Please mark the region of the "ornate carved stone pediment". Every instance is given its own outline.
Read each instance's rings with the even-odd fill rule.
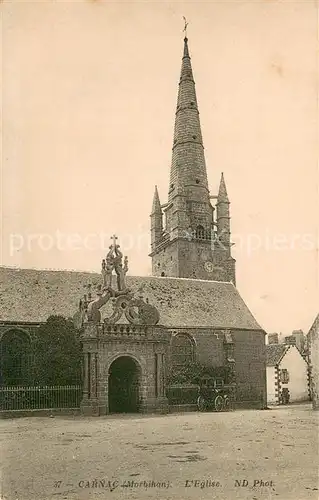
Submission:
[[[113,324],[119,321],[120,318],[124,316],[130,323],[135,324],[156,325],[159,320],[159,314],[157,309],[146,301],[144,301],[142,297],[137,298],[136,299],[132,293],[129,293],[125,296],[118,297],[114,302],[113,307],[114,308],[112,316],[103,320],[107,324]]]
[[[125,279],[128,268],[128,260],[125,255],[123,264],[123,255],[120,250],[120,246],[116,243],[117,237],[112,237],[113,242],[105,259],[102,260],[102,278],[103,284],[98,285],[95,298],[92,297],[91,285],[87,285],[88,292],[80,301],[79,306],[79,310],[74,317],[74,321],[77,327],[83,326],[84,323],[99,324],[101,321],[101,313],[100,309],[111,300],[113,307],[112,315],[104,319],[104,324],[115,324],[124,316],[129,323],[139,325],[156,325],[160,318],[158,310],[153,306],[148,303],[148,299],[144,300],[142,296],[135,297],[133,292],[127,288]],[[112,283],[113,271],[115,272],[116,278],[117,290],[112,288]]]

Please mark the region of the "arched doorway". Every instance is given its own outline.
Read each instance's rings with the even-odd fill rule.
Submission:
[[[141,369],[137,362],[131,356],[121,356],[112,363],[109,369],[108,394],[109,404],[109,413],[134,413],[139,411],[139,390],[141,375]]]

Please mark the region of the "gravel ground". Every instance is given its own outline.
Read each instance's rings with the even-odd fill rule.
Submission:
[[[299,405],[262,411],[244,410],[227,413],[193,413],[158,416],[129,415],[92,418],[83,417],[23,418],[0,421],[1,451],[1,500],[43,500],[138,499],[181,500],[194,499],[203,500],[262,499],[295,500],[318,499],[318,436],[317,413],[308,405]]]

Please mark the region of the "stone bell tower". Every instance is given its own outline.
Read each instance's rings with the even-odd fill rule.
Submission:
[[[235,261],[231,256],[229,204],[224,177],[222,175],[218,197],[210,195],[196,92],[187,37],[185,37],[176,110],[168,200],[167,204],[161,205],[157,188],[155,190],[151,218],[151,244],[152,270],[153,275],[235,282]],[[216,208],[211,202],[217,199]]]

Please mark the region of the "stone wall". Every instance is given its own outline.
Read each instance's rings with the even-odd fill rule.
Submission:
[[[308,334],[309,353],[310,371],[310,377],[311,391],[313,406],[313,410],[319,410],[319,315],[318,315]]]
[[[278,383],[277,368],[274,366],[268,366],[266,367],[267,389],[267,403],[271,405],[272,404],[279,404]]]
[[[163,245],[162,249],[153,254],[152,261],[152,275],[157,276],[192,278],[205,280],[226,281],[234,281],[235,271],[234,272],[235,264],[234,258],[227,261],[216,262],[212,252],[212,242],[208,240],[193,240],[189,241],[186,237],[175,240],[168,244]],[[216,267],[212,271],[206,268],[206,262],[213,262]]]
[[[237,397],[245,407],[255,406],[258,401],[258,408],[265,408],[267,404],[266,369],[265,333],[259,332],[241,330],[233,332],[234,344],[235,368],[237,391]]]
[[[152,276],[164,276],[179,277],[179,262],[177,257],[178,253],[177,240],[171,244],[167,245],[164,245],[162,249],[157,253],[153,255],[152,260]]]
[[[266,406],[266,378],[264,333],[259,331],[231,330],[232,337],[234,342],[235,371],[238,388],[238,398],[243,406],[253,406],[262,407]],[[106,370],[108,370],[112,356],[132,354],[144,369],[144,375],[142,387],[144,398],[148,400],[148,411],[152,410],[153,402],[158,405],[154,399],[154,379],[155,373],[152,369],[156,352],[156,345],[161,345],[163,350],[168,340],[161,344],[160,338],[152,338],[150,343],[141,335],[135,338],[119,332],[117,336],[109,339],[107,343],[102,342],[98,349],[94,342],[90,342],[90,348],[84,351],[90,350],[93,354],[98,353],[98,362],[96,378],[102,412],[107,411],[106,390]],[[195,344],[196,360],[207,366],[223,366],[225,362],[224,335],[223,330],[208,328],[179,328],[177,329],[169,329],[169,334],[186,333],[194,339]],[[29,332],[33,337],[39,325],[26,325],[20,324],[14,325],[2,324],[0,328],[0,335],[9,329],[18,327]],[[316,360],[315,354],[313,355],[314,365],[313,372],[318,381],[318,355]],[[314,344],[314,353],[318,351],[318,334]],[[169,367],[169,348],[168,346],[166,372]],[[91,356],[91,363],[94,363],[95,356]],[[160,335],[161,328],[157,327],[158,334]]]
[[[266,361],[265,334],[260,331],[230,330],[233,341],[235,365],[234,363],[237,389],[237,404],[243,407],[265,408],[267,404],[266,371]],[[224,330],[201,328],[194,329],[186,328],[170,330],[173,335],[179,333],[185,333],[189,335],[194,339],[196,347],[196,360],[204,365],[217,367],[224,366],[226,362],[225,342],[225,335]]]
[[[314,409],[319,410],[319,353],[319,336],[317,331],[317,335],[313,339],[313,343],[311,349],[311,356],[312,376],[312,384],[313,406]]]

